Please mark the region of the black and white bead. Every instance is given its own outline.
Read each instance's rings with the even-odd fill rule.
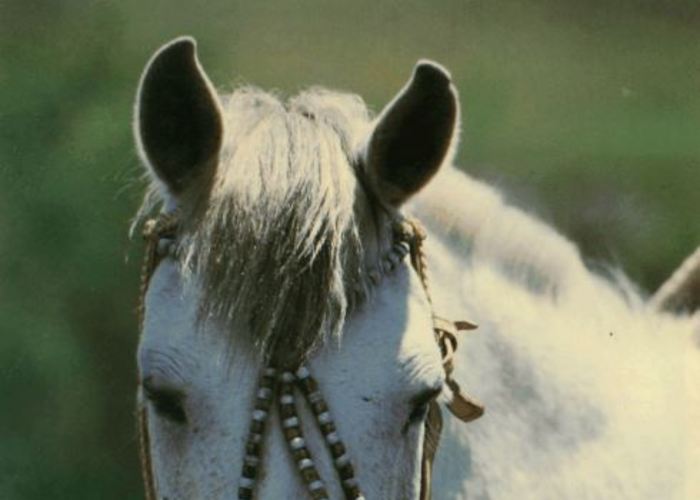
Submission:
[[[348,500],[364,500],[354,475],[354,470],[344,445],[339,436],[327,405],[322,396],[317,383],[305,366],[301,366],[296,373],[297,383],[311,408],[319,428],[323,435],[333,460],[334,467],[339,476],[345,496]]]
[[[306,367],[302,365],[294,372],[287,370],[279,372],[271,367],[266,368],[258,386],[238,492],[238,498],[242,500],[253,500],[255,487],[262,455],[262,445],[265,427],[271,408],[271,402],[277,391],[278,406],[284,438],[312,499],[317,500],[326,500],[330,497],[306,445],[296,407],[295,386],[299,388],[310,407],[332,457],[334,467],[340,479],[345,498],[349,500],[365,500],[360,491],[352,464],[345,447],[339,436],[328,407],[316,382]],[[425,237],[415,225],[407,221],[400,221],[393,225],[394,242],[389,252],[380,262],[379,268],[369,270],[368,276],[373,285],[378,285],[383,275],[391,272],[410,254],[413,258],[412,245]],[[159,243],[157,251],[166,254],[173,251],[173,246],[164,241]]]
[[[277,370],[272,367],[266,367],[259,382],[246,445],[241,476],[238,491],[238,499],[243,500],[252,500],[254,495],[255,487],[262,455],[262,447],[266,423],[269,417],[275,386]]]
[[[297,412],[294,391],[295,374],[290,371],[285,371],[280,374],[279,383],[279,410],[284,438],[312,499],[320,500],[329,498],[326,488],[314,464],[313,459],[306,445]]]

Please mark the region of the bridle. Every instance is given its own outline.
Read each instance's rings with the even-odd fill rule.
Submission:
[[[268,417],[276,396],[283,433],[289,449],[312,499],[328,499],[328,493],[305,443],[296,407],[296,388],[301,393],[310,406],[331,456],[346,499],[357,500],[364,499],[354,475],[354,469],[318,386],[307,367],[303,364],[293,368],[280,369],[270,364],[264,368],[258,384],[238,490],[238,498],[244,500],[253,498],[262,455],[262,445]],[[446,384],[453,398],[446,404],[451,413],[465,423],[483,415],[484,408],[480,403],[462,392],[460,387],[452,377],[458,332],[477,328],[467,321],[450,321],[433,314],[433,328],[435,339],[441,351],[442,361],[446,374]],[[426,235],[419,223],[411,218],[393,223],[394,244],[381,263],[381,269],[369,271],[370,280],[377,285],[383,272],[390,272],[409,254],[412,267],[418,274],[429,303],[433,307],[428,280],[426,258],[423,247]],[[145,223],[143,233],[146,244],[140,291],[139,318],[143,328],[144,300],[152,274],[162,259],[170,254],[177,236],[178,222],[177,215],[161,214]],[[431,401],[426,418],[424,443],[421,465],[421,483],[420,500],[431,499],[432,467],[442,428],[442,416],[438,401]],[[141,404],[138,411],[141,462],[147,500],[157,500],[151,461],[146,408]]]
[[[306,445],[296,407],[297,392],[301,394],[311,409],[331,456],[346,499],[351,500],[364,500],[354,472],[351,460],[339,436],[327,405],[311,372],[304,364],[280,368],[271,363],[264,368],[258,383],[238,489],[238,498],[242,500],[253,499],[262,456],[262,445],[269,415],[276,399],[283,434],[288,448],[311,498],[317,500],[330,498],[326,488],[315,466],[310,452]],[[451,392],[451,399],[446,405],[452,414],[465,423],[483,415],[484,408],[480,403],[462,392],[460,387],[452,377],[458,332],[477,328],[467,321],[451,321],[435,315],[433,310],[433,328],[435,339],[440,349],[445,372],[447,389]],[[369,277],[373,284],[378,284],[382,275],[391,272],[408,254],[411,265],[418,275],[431,308],[433,309],[423,243],[427,234],[415,219],[401,219],[393,223],[394,242],[389,253],[381,260],[380,269],[369,270]],[[139,313],[140,324],[143,330],[144,301],[151,277],[161,260],[172,253],[178,229],[178,219],[176,214],[161,214],[145,223],[143,232],[146,246],[141,278]],[[421,466],[420,500],[431,500],[432,466],[442,430],[442,417],[439,403],[433,399],[429,405],[425,423],[425,433]],[[151,460],[146,407],[140,403],[138,410],[141,464],[145,488],[146,500],[157,500]]]

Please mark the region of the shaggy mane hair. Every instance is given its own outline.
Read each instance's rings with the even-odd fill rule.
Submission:
[[[363,250],[359,235],[358,199],[364,199],[356,170],[356,153],[369,128],[369,113],[361,97],[312,88],[285,102],[276,96],[253,88],[241,88],[221,98],[224,115],[225,139],[211,190],[198,216],[183,214],[179,248],[184,276],[197,280],[202,292],[200,316],[202,320],[222,321],[229,330],[243,319],[251,331],[253,343],[265,353],[285,352],[299,359],[330,338],[338,336],[348,312],[366,293]],[[157,180],[153,180],[152,193],[157,192]],[[149,211],[146,201],[142,212]]]

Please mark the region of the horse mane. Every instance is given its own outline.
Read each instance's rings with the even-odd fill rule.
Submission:
[[[556,294],[563,292],[571,281],[588,274],[577,246],[551,227],[521,209],[508,204],[500,193],[492,187],[464,174],[453,167],[447,167],[414,200],[412,210],[424,219],[442,235],[457,243],[471,261],[484,262],[497,268],[513,280],[534,292]]]
[[[509,204],[500,192],[483,182],[470,177],[452,166],[443,170],[424,191],[417,196],[411,207],[436,235],[448,239],[457,258],[472,266],[483,265],[492,268],[529,293],[545,295],[555,300],[567,295],[577,295],[583,301],[583,295],[596,294],[627,307],[641,309],[645,303],[645,298],[636,285],[617,267],[585,262],[577,246],[555,229],[524,210]]]
[[[228,330],[242,321],[251,331],[253,343],[266,353],[273,349],[303,356],[341,331],[346,316],[367,289],[356,199],[362,197],[356,175],[355,153],[369,126],[369,112],[360,97],[314,87],[284,102],[278,96],[246,86],[221,97],[225,136],[214,181],[202,210],[182,214],[184,231],[179,243],[183,274],[198,281],[202,293],[200,317],[204,320],[223,321]],[[141,212],[145,212],[154,202],[147,197]],[[157,192],[157,180],[152,180],[151,192]]]

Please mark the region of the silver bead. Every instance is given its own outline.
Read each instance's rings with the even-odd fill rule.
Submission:
[[[299,437],[294,437],[289,443],[292,448],[292,449],[297,450],[305,447],[305,442],[303,438]]]
[[[299,426],[299,421],[297,417],[290,417],[284,420],[283,420],[282,424],[283,428],[286,428],[295,427]]]

